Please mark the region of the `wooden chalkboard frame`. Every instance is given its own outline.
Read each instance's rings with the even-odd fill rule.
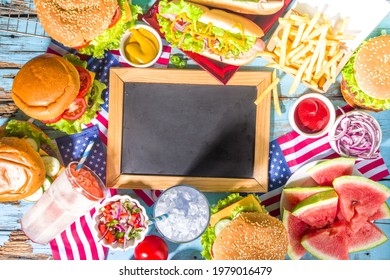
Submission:
[[[269,93],[257,107],[256,114],[256,121],[253,178],[225,178],[203,177],[173,176],[126,174],[121,173],[122,137],[124,89],[127,82],[184,84],[205,85],[221,85],[218,81],[204,71],[195,69],[164,69],[148,68],[144,69],[138,68],[110,68],[109,97],[109,119],[107,153],[106,184],[109,188],[164,190],[174,185],[185,184],[193,186],[204,192],[268,192],[268,169],[270,126],[270,113],[271,99]],[[254,86],[257,90],[257,95],[261,94],[271,82],[271,73],[259,71],[238,71],[226,86],[232,85],[239,86]]]

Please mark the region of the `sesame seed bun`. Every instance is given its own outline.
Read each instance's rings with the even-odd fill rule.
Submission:
[[[34,58],[25,64],[17,74],[14,80],[12,88],[12,97],[17,107],[23,111],[26,115],[39,120],[50,120],[58,116],[75,100],[80,88],[79,74],[73,64],[61,57],[53,54],[44,54]]]
[[[365,44],[360,47],[354,63],[355,77],[358,85],[362,91],[371,96],[378,99],[389,99],[390,97],[390,35],[383,36],[379,36],[371,39]]]
[[[285,259],[287,252],[288,239],[286,230],[281,221],[276,218],[264,213],[252,212],[240,214],[225,227],[217,236],[212,248],[213,258],[217,260],[272,260]]]
[[[45,31],[53,38],[66,46],[73,47],[81,46],[95,38],[107,29],[118,6],[117,0],[35,0],[34,2],[39,19]]]
[[[44,164],[42,159],[39,155],[26,140],[15,137],[2,137],[0,141],[0,202],[11,201],[16,201],[27,197],[37,191],[42,185],[44,181],[46,173]]]

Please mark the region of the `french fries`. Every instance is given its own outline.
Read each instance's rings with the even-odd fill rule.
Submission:
[[[324,92],[323,86],[330,82],[335,83],[336,77],[343,66],[338,67],[342,62],[345,55],[353,53],[345,46],[346,40],[352,40],[355,36],[345,34],[349,20],[348,18],[343,19],[338,25],[333,26],[327,17],[321,13],[316,13],[311,19],[307,14],[302,15],[293,10],[286,17],[278,19],[280,24],[278,28],[272,36],[267,51],[263,51],[264,57],[271,62],[265,66],[282,70],[294,76],[294,80],[290,88],[289,93],[294,94],[300,82],[302,82],[320,92]]]

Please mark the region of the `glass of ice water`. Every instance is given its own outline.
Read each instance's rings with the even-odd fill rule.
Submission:
[[[205,195],[194,187],[185,185],[178,185],[169,188],[162,193],[158,199],[154,207],[154,217],[165,214],[169,214],[167,218],[156,222],[156,228],[163,236],[172,242],[177,243],[184,243],[192,241],[198,238],[206,229],[209,223],[210,217],[210,205]]]

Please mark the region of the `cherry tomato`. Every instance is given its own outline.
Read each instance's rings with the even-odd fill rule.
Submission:
[[[67,120],[75,120],[79,118],[83,115],[86,110],[86,102],[84,98],[76,98],[69,107],[65,110],[63,114],[63,118]]]
[[[168,247],[166,243],[161,237],[154,235],[149,235],[135,247],[134,251],[134,255],[136,260],[167,260],[168,256]]]
[[[109,26],[107,27],[109,28],[113,27],[118,21],[121,15],[121,9],[119,5],[118,6],[114,14],[111,22]]]
[[[87,94],[90,88],[92,80],[91,77],[90,73],[84,68],[80,66],[75,66],[79,74],[80,84],[80,88],[79,92],[77,96],[78,97],[82,98],[83,97]]]
[[[90,43],[90,41],[87,41],[85,42],[81,45],[73,47],[73,49],[74,49],[78,50],[88,46]]]
[[[42,120],[40,121],[46,124],[49,124],[58,122],[62,117],[62,114],[60,114],[60,115],[52,119],[48,120]]]

